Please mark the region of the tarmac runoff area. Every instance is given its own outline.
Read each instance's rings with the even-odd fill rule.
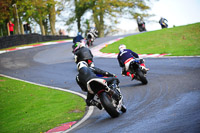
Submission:
[[[79,121],[75,121],[61,124],[61,126],[53,128],[46,132],[47,133],[58,133],[63,132],[61,133],[66,133],[72,130],[78,126],[85,121],[92,115],[94,108],[95,107],[91,106],[88,109],[88,110],[84,117]],[[116,58],[118,54],[112,53],[104,53],[100,52],[100,48],[101,49],[108,46],[107,45],[111,44],[123,38],[118,38],[102,44],[96,46],[90,49],[95,57],[115,58]],[[44,43],[31,45],[27,46],[19,47],[11,49],[0,51],[0,55],[1,54],[18,50],[20,50],[37,47],[42,46],[57,44],[63,43],[72,42],[72,40],[68,40],[64,41],[50,42]],[[86,99],[86,96],[80,93],[74,91],[66,90],[61,88],[49,86],[44,85],[31,82],[19,79],[18,79],[8,76],[0,74],[2,76],[4,76],[13,79],[22,81],[33,84],[50,88],[63,91],[69,92],[80,96]],[[140,58],[156,58],[163,57],[166,55],[170,55],[168,54],[139,54]],[[198,57],[196,56],[189,56],[190,57]],[[188,56],[184,56],[184,57],[188,57]],[[175,57],[174,55],[173,57]]]

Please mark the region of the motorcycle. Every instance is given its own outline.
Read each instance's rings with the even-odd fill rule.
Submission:
[[[168,25],[166,20],[165,19],[162,23],[162,28],[168,28]]]
[[[94,79],[90,79],[92,80],[88,81],[87,86],[89,93],[94,94],[95,94],[95,98],[98,103],[100,103],[109,115],[113,118],[118,117],[122,111],[123,114],[124,113],[126,112],[126,108],[124,104],[123,103],[123,98],[121,94],[119,86],[117,85],[117,81],[112,78],[103,78],[105,79],[100,78],[96,78]],[[112,83],[110,85],[106,84],[108,83]]]
[[[85,43],[86,45],[86,40],[84,39],[82,40],[80,41],[82,42],[77,42],[75,47],[73,49],[72,53],[74,60],[76,64],[81,61],[83,61],[87,62],[88,66],[90,67],[94,67],[93,59],[92,58],[88,58],[87,54],[88,55],[89,54],[90,55],[89,51],[84,51],[89,53],[83,53],[82,56],[77,57],[79,56],[75,54],[77,54],[76,51],[78,51],[81,47],[85,47],[88,48],[87,44],[86,46]]]
[[[88,35],[87,38],[87,44],[88,46],[92,46],[93,44],[94,39],[92,39],[91,35]]]
[[[142,84],[147,84],[148,82],[146,78],[146,75],[147,71],[141,67],[140,63],[145,61],[142,59],[136,59],[132,61],[129,66],[129,70],[131,74],[134,74],[134,79],[135,79],[142,82]]]
[[[95,39],[97,37],[98,31],[94,29],[91,29],[87,34],[87,38],[86,36],[87,40],[87,44],[88,46],[92,46]]]
[[[140,32],[146,31],[145,25],[144,21],[143,24],[139,25],[138,26]]]

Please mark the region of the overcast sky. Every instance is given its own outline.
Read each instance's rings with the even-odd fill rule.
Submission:
[[[173,25],[177,26],[190,24],[198,22],[200,22],[200,0],[160,0],[156,2],[155,2],[152,4],[150,13],[155,14],[155,17],[152,17],[151,20],[159,21],[160,17],[163,17],[167,19],[169,27],[173,27]],[[136,21],[134,20],[123,20],[123,22],[118,26],[123,29],[130,30],[130,27],[137,27]],[[154,22],[150,23],[147,22],[146,25],[147,30],[149,31],[161,29],[161,26],[157,23]],[[130,26],[131,25],[133,26]]]
[[[156,22],[146,22],[146,27],[147,31],[158,30],[162,28],[158,22],[161,16],[167,19],[168,21],[169,28],[172,27],[173,27],[173,25],[177,26],[190,24],[200,22],[200,0],[161,0],[157,1],[155,0],[151,5],[151,11],[148,13],[156,15],[149,20],[153,20]],[[119,34],[131,33],[136,32],[137,26],[136,20],[132,19],[133,20],[120,18],[118,19],[122,20],[120,24],[118,24],[117,28],[121,29]],[[64,22],[60,22],[62,23],[57,23],[56,28],[57,31],[60,28],[66,29],[67,26],[64,26]],[[76,27],[71,33],[66,33],[70,36],[73,36],[77,34]]]

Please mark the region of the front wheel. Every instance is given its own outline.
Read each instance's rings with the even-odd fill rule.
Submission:
[[[143,84],[147,84],[148,82],[146,78],[142,72],[142,71],[138,69],[137,72],[136,72],[139,77],[139,79],[142,83]]]
[[[117,106],[114,102],[114,101],[106,92],[102,92],[99,96],[101,103],[102,104],[104,108],[107,112],[112,118],[118,117],[120,114],[119,110],[118,110]]]

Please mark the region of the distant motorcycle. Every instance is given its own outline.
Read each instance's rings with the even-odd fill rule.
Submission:
[[[138,28],[140,32],[146,31],[145,25],[144,21],[143,24],[138,25]]]
[[[140,67],[140,62],[144,60],[142,59],[135,59],[135,60],[131,62],[129,66],[129,70],[131,74],[134,74],[134,79],[135,79],[142,82],[142,84],[147,84],[148,82],[146,78],[146,70],[142,69],[142,67]]]
[[[90,34],[88,34],[87,39],[87,44],[88,46],[92,46],[93,45],[94,39]]]
[[[87,39],[87,44],[88,46],[92,46],[94,41],[97,37],[98,35],[98,31],[95,29],[94,28],[90,29],[90,30],[87,34],[86,41]]]
[[[168,28],[168,23],[167,19],[161,17],[161,19],[159,21],[160,24],[163,30],[163,28]]]
[[[168,28],[168,25],[167,20],[164,20],[162,23],[162,28]]]
[[[123,103],[123,98],[121,94],[119,86],[117,85],[117,81],[110,78],[104,78],[106,79],[98,78],[94,78],[96,79],[92,79],[87,83],[87,87],[90,93],[95,94],[95,98],[103,107],[112,118],[118,117],[120,114],[120,112],[126,112],[126,108],[124,104]],[[108,86],[107,84],[109,81],[109,83],[111,82],[112,84]]]

